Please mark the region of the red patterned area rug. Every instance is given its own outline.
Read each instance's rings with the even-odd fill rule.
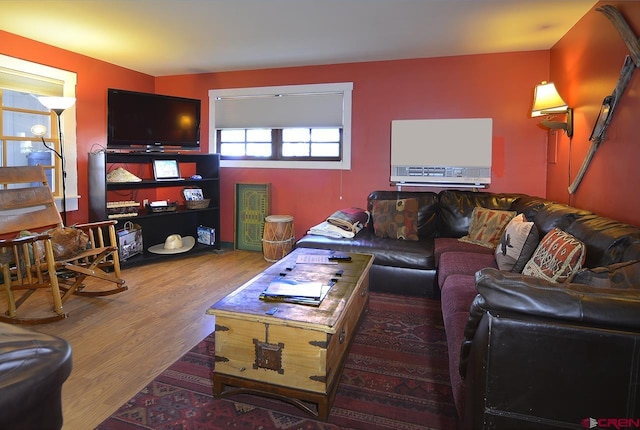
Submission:
[[[369,310],[359,328],[348,356],[328,422],[317,421],[311,416],[287,403],[255,395],[236,395],[217,399],[212,396],[212,375],[214,364],[214,335],[210,335],[165,371],[100,425],[98,430],[177,429],[300,429],[434,429],[447,430],[456,428],[456,416],[449,379],[447,349],[439,300],[373,293],[370,297]]]

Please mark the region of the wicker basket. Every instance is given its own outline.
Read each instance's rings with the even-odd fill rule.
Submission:
[[[185,201],[186,208],[189,209],[203,209],[208,207],[211,199],[205,199],[201,200],[189,200]]]

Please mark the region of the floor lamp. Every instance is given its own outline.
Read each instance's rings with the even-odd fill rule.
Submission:
[[[76,99],[72,97],[48,97],[42,96],[37,98],[41,104],[56,114],[60,146],[60,150],[59,152],[45,144],[46,147],[54,152],[61,159],[62,181],[62,200],[63,222],[66,227],[67,223],[66,198],[66,165],[64,147],[63,134],[61,126],[61,116],[64,111],[74,105]],[[44,144],[44,140],[41,135],[42,140]]]

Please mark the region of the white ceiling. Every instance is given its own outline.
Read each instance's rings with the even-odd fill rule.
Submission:
[[[154,76],[279,67],[327,64],[549,49],[598,1],[592,0],[0,0],[0,29]]]

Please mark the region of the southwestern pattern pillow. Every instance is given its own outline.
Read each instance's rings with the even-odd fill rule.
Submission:
[[[500,270],[508,271],[516,273],[520,273],[534,252],[539,242],[539,235],[538,230],[533,222],[527,222],[523,214],[519,214],[508,223],[503,233],[499,244],[496,249],[495,254],[496,262]]]
[[[527,263],[521,274],[539,277],[552,282],[564,282],[580,269],[584,263],[586,255],[586,248],[583,242],[556,227],[546,234],[536,249],[532,257]]]
[[[409,199],[387,200],[377,200],[373,202],[372,213],[374,232],[377,237],[387,237],[395,239],[418,240],[417,218],[418,210],[418,200],[410,197]]]
[[[516,211],[508,211],[488,209],[480,207],[475,207],[472,213],[468,235],[458,239],[464,242],[471,243],[494,249],[497,247],[504,229],[511,219],[516,215]]]

